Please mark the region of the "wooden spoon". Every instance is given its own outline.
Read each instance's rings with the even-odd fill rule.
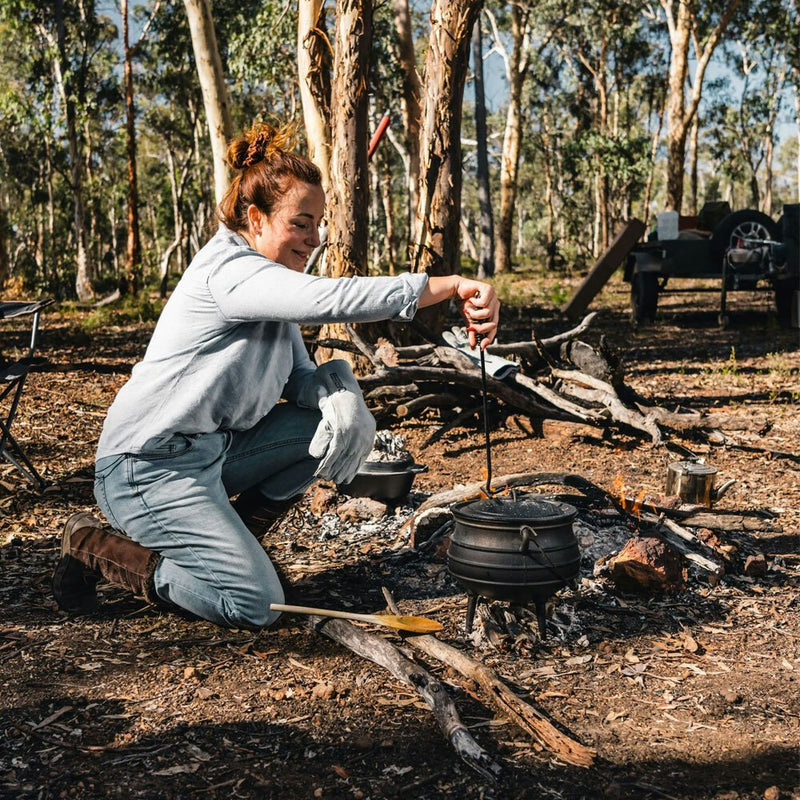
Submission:
[[[269,608],[274,611],[347,619],[371,623],[397,629],[420,633],[429,633],[440,630],[444,627],[439,622],[424,617],[400,615],[370,614],[365,614],[300,606],[278,604],[272,603]]]

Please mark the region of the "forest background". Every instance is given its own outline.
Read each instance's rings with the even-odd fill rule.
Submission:
[[[213,230],[215,204],[230,177],[221,163],[225,140],[257,121],[299,121],[304,147],[321,167],[328,194],[327,274],[379,273],[408,269],[445,273],[466,269],[487,276],[523,267],[583,269],[604,250],[624,220],[635,216],[649,223],[660,209],[693,214],[708,200],[727,200],[733,208],[753,207],[778,218],[783,204],[800,200],[800,15],[792,0],[661,1],[545,0],[534,3],[486,3],[470,0],[321,2],[272,0],[157,0],[134,6],[119,2],[0,0],[0,282],[6,296],[42,295],[86,301],[159,287],[163,296]],[[390,124],[380,145],[370,154],[369,140],[387,114]],[[484,89],[486,73],[502,99],[487,110]]]

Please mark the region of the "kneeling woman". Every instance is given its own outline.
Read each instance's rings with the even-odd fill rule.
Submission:
[[[412,319],[418,308],[453,299],[470,321],[472,342],[481,333],[484,347],[494,339],[500,306],[492,286],[457,276],[435,277],[408,273],[393,277],[323,278],[303,273],[308,257],[317,246],[325,202],[319,170],[311,161],[292,152],[290,131],[263,124],[230,144],[227,161],[239,172],[218,209],[219,229],[188,266],[163,310],[144,357],[109,409],[96,453],[95,499],[115,532],[103,527],[91,514],[77,513],[66,523],[52,588],[61,608],[80,609],[95,602],[95,584],[101,576],[153,601],[162,600],[223,626],[255,628],[271,624],[279,616],[269,606],[285,600],[280,580],[259,539],[266,528],[318,478],[340,483],[350,481],[373,446],[375,424],[347,362],[335,360],[316,368],[306,351],[298,325]]]

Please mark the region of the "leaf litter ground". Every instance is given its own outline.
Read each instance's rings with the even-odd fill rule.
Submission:
[[[630,384],[655,403],[765,421],[728,432],[726,446],[681,441],[738,483],[720,503],[720,509],[750,513],[751,528],[717,533],[735,552],[731,572],[715,587],[694,570],[684,590],[657,596],[621,593],[593,572],[593,560],[620,547],[632,532],[623,519],[580,526],[583,560],[580,584],[554,597],[545,641],[539,639],[534,613],[493,603],[471,637],[464,632],[466,598],[449,577],[441,548],[408,549],[399,538],[402,523],[429,494],[480,480],[485,461],[480,426],[456,429],[427,449],[421,445],[440,421],[431,415],[393,428],[429,471],[417,477],[410,499],[377,523],[343,523],[334,515],[314,516],[305,502],[265,542],[312,604],[372,613],[385,610],[381,587],[390,588],[404,613],[429,615],[445,624],[442,637],[492,666],[512,687],[599,755],[593,768],[558,765],[534,742],[488,711],[455,674],[435,663],[427,664],[447,685],[474,737],[504,768],[499,783],[490,784],[458,761],[416,692],[290,617],[259,633],[223,630],[190,617],[149,607],[111,586],[102,587],[103,607],[93,615],[71,616],[57,610],[48,587],[64,521],[76,510],[92,509],[92,457],[106,409],[147,343],[146,325],[111,326],[86,335],[77,316],[51,312],[44,321],[43,349],[51,363],[29,379],[15,432],[50,484],[42,494],[30,490],[9,467],[0,468],[0,797],[171,798],[611,798],[733,800],[800,798],[800,536],[798,332],[775,328],[762,295],[744,294],[733,307],[730,328],[720,331],[709,294],[665,296],[658,325],[635,332],[626,319],[624,285],[612,281],[594,305],[604,311],[585,339],[594,343],[602,333],[623,355]],[[662,493],[670,454],[624,435],[546,421],[543,438],[531,438],[526,425],[510,417],[492,431],[494,475],[541,471],[577,472],[610,492],[615,478],[634,488]],[[516,313],[506,341],[565,329],[543,302]],[[751,578],[740,569],[746,554],[765,553],[769,570]],[[10,326],[3,350],[24,343],[25,330]]]

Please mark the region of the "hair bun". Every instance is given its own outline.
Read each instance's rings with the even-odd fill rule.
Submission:
[[[227,161],[232,168],[240,170],[255,165],[279,150],[291,150],[293,142],[293,129],[288,125],[277,129],[268,123],[257,123],[241,137],[237,138],[230,144],[227,154]]]

